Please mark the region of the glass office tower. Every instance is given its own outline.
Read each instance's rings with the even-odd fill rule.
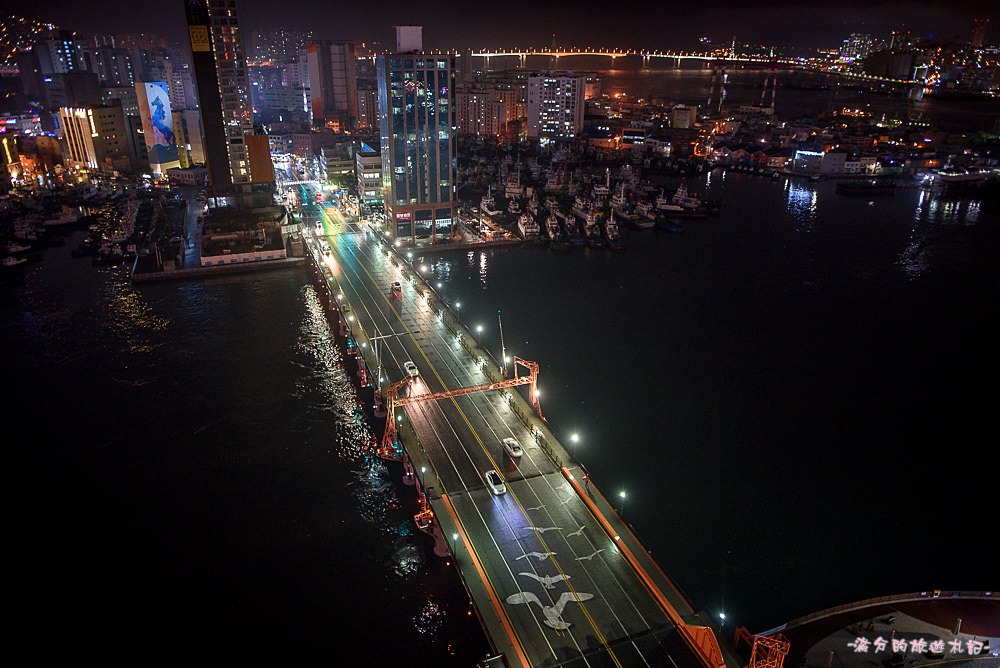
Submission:
[[[383,190],[388,234],[391,240],[416,246],[451,242],[455,215],[456,132],[454,116],[455,54],[434,54],[406,52],[378,56],[376,62],[379,104]]]

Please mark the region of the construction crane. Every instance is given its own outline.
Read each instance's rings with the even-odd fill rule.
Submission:
[[[514,378],[468,387],[403,397],[398,396],[402,389],[411,382],[412,376],[407,376],[393,384],[386,391],[385,401],[386,407],[386,420],[382,443],[378,450],[381,458],[398,462],[402,460],[402,453],[397,441],[396,419],[394,413],[395,408],[417,403],[467,395],[473,393],[504,389],[526,384],[530,385],[529,394],[532,405],[537,415],[543,419],[537,388],[538,363],[522,359],[514,356]],[[530,373],[525,376],[518,376],[518,365],[524,366]]]

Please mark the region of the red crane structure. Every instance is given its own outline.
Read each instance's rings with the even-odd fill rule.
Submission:
[[[400,397],[399,393],[413,379],[408,375],[387,388],[385,400],[386,408],[386,420],[382,443],[378,450],[380,458],[394,461],[402,461],[402,452],[397,439],[396,419],[394,413],[395,408],[417,403],[455,397],[475,393],[508,388],[528,384],[530,400],[537,415],[543,419],[537,389],[538,363],[522,359],[514,356],[514,378],[469,387],[459,388],[438,392]],[[529,371],[528,375],[518,377],[518,365],[524,366]]]
[[[735,643],[745,642],[752,645],[751,656],[746,668],[783,668],[784,660],[790,649],[790,641],[781,633],[772,636],[762,635],[751,635],[745,627],[739,627],[736,632],[734,639]]]

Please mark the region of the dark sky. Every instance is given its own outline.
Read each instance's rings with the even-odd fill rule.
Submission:
[[[884,35],[894,29],[905,29],[921,36],[967,40],[974,17],[991,18],[987,42],[1000,43],[1000,1],[970,0],[929,0],[915,3],[896,0],[817,0],[757,1],[713,0],[615,2],[611,0],[561,0],[557,2],[510,0],[485,2],[424,0],[401,2],[373,0],[276,2],[272,0],[238,0],[244,28],[251,31],[266,28],[311,29],[320,37],[366,42],[373,40],[392,46],[395,25],[422,25],[425,49],[540,47],[550,45],[553,32],[559,45],[643,48],[695,48],[697,36],[706,36],[719,43],[728,43],[733,37],[744,42],[796,47],[834,47],[853,31]],[[153,32],[178,40],[184,33],[182,0],[153,3],[65,0],[46,0],[11,10],[74,30],[116,32]]]

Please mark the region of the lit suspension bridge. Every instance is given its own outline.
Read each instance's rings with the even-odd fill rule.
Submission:
[[[594,48],[546,48],[538,49],[530,48],[522,50],[515,47],[514,49],[503,49],[488,51],[473,51],[468,55],[485,58],[488,65],[491,58],[518,57],[520,66],[524,66],[528,56],[536,57],[540,56],[555,59],[576,56],[597,56],[611,58],[612,66],[617,59],[628,57],[641,57],[643,66],[648,67],[653,59],[663,59],[674,60],[678,65],[685,60],[709,63],[752,63],[782,65],[802,64],[800,60],[778,57],[771,55],[676,51]]]

